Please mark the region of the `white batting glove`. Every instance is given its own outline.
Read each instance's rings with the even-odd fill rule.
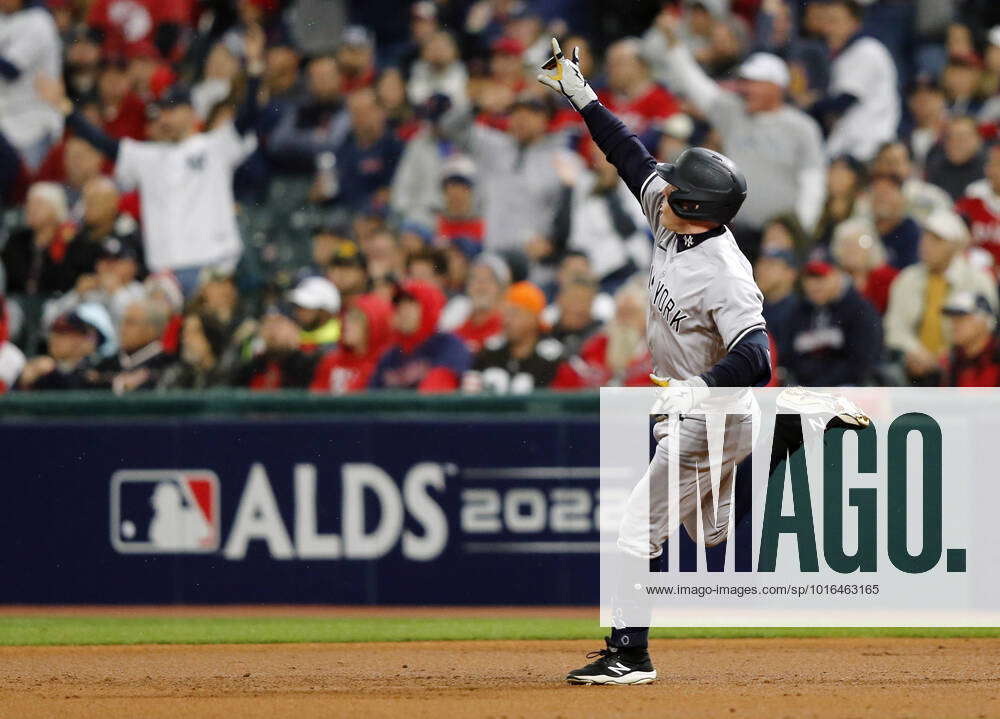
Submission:
[[[650,374],[650,379],[658,386],[665,388],[659,395],[649,414],[658,415],[682,414],[689,413],[709,397],[710,391],[705,381],[701,378],[696,376],[685,380],[672,379]]]
[[[561,50],[557,39],[553,37],[551,42],[553,55],[542,67],[543,72],[537,75],[538,81],[565,96],[578,112],[597,99],[597,95],[583,76],[580,70],[578,48],[574,48],[572,60],[566,59]]]

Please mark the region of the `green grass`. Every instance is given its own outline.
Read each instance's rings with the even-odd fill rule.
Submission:
[[[370,618],[294,618],[86,617],[31,617],[0,617],[0,645],[60,645],[265,643],[450,640],[533,639],[599,639],[602,633],[596,620],[537,618]],[[888,637],[1000,637],[1000,628],[953,629],[949,628],[860,628],[856,629],[764,628],[685,628],[681,629],[653,629],[653,638],[736,638],[869,636]]]

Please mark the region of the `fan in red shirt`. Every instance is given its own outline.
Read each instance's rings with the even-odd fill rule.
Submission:
[[[318,358],[317,354],[304,352],[301,348],[301,328],[289,316],[272,311],[261,320],[258,336],[252,345],[259,345],[259,351],[250,361],[239,369],[236,375],[236,385],[247,387],[254,391],[271,391],[289,388],[307,388],[314,376]]]
[[[641,56],[638,41],[633,38],[626,38],[613,43],[608,49],[606,62],[608,87],[597,95],[602,104],[617,115],[635,134],[640,136],[647,131],[656,120],[668,117],[679,111],[680,105],[676,98],[666,90],[652,81],[649,68]]]
[[[442,291],[430,282],[411,280],[397,286],[394,301],[391,344],[378,361],[368,386],[375,389],[413,389],[426,393],[450,392],[458,389],[461,376],[471,365],[471,355],[463,342],[452,333],[438,331],[438,324],[446,299]]]
[[[490,73],[491,79],[507,87],[515,96],[521,93],[527,86],[523,62],[523,55],[525,48],[521,41],[512,37],[504,36],[497,39],[491,46],[492,54],[490,61]]]
[[[605,386],[650,386],[649,374],[653,371],[651,357],[646,341],[646,314],[647,294],[642,282],[630,281],[616,294],[616,314],[604,330],[593,336],[584,343],[579,353],[562,364],[552,385],[556,389],[571,389],[594,388]]]
[[[388,346],[390,340],[392,307],[386,300],[375,294],[366,294],[356,298],[353,305],[344,315],[340,345],[326,354],[319,363],[310,388],[314,392],[341,394],[360,391],[366,388],[369,380],[381,355]]]
[[[492,44],[489,65],[489,77],[469,84],[469,93],[479,111],[476,117],[477,122],[505,131],[508,126],[508,113],[515,99],[528,85],[522,56],[525,50],[524,46],[517,38],[501,37]]]
[[[497,255],[485,252],[470,269],[466,290],[467,299],[464,319],[453,332],[464,341],[472,354],[477,354],[490,339],[503,335],[503,320],[500,305],[505,291],[510,281],[510,272],[505,262]]]
[[[126,137],[138,140],[144,140],[147,121],[147,113],[145,104],[131,88],[131,79],[128,73],[127,60],[123,57],[109,59],[103,64],[97,85],[102,124],[105,131],[111,136],[119,139]]]
[[[945,386],[966,387],[1000,387],[1000,348],[995,334],[996,320],[995,310],[984,296],[958,290],[949,299],[941,311],[951,318],[953,346],[946,363],[944,382]]]
[[[356,25],[345,28],[340,38],[340,43],[336,53],[336,58],[341,75],[342,87],[342,92],[346,95],[363,88],[373,86],[375,79],[375,43],[371,34],[362,26]]]
[[[469,158],[462,156],[456,156],[447,163],[443,174],[442,187],[443,207],[437,221],[437,243],[444,246],[459,245],[466,254],[474,256],[482,249],[482,244],[485,234],[485,220],[475,209],[474,180],[475,166]]]
[[[132,57],[136,49],[145,43],[152,42],[163,57],[169,59],[176,59],[180,51],[179,41],[184,27],[190,23],[192,0],[95,0],[90,7],[87,19],[87,24],[101,35],[104,54]]]
[[[989,252],[993,258],[994,272],[1000,273],[1000,145],[993,145],[988,152],[988,158],[984,168],[985,178],[972,183],[967,188],[964,196],[957,201],[956,209],[969,223],[973,244]]]
[[[888,305],[890,288],[900,270],[887,263],[887,254],[876,229],[866,218],[849,218],[838,225],[834,233],[830,251],[837,264],[850,275],[856,288],[876,309],[880,315],[884,315]]]

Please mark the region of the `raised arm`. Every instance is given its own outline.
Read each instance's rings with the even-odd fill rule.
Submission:
[[[540,82],[564,95],[582,116],[595,142],[608,159],[616,168],[631,192],[641,201],[641,188],[646,179],[655,171],[656,162],[634,134],[612,113],[599,102],[595,93],[580,71],[578,57],[578,49],[574,48],[573,59],[564,58],[557,39],[552,38],[553,57],[543,66],[543,72],[536,76]]]
[[[117,159],[120,147],[120,143],[118,139],[112,137],[86,119],[80,111],[72,110],[66,117],[66,125],[79,137],[83,139],[107,156],[113,161]]]
[[[264,33],[259,25],[255,24],[248,27],[245,40],[246,67],[248,76],[244,99],[237,111],[234,123],[237,132],[242,135],[252,130],[256,127],[259,109],[258,98],[262,75],[264,71],[264,53],[266,42]]]
[[[653,26],[647,31],[643,41],[643,55],[653,71],[655,79],[686,98],[703,113],[708,114],[716,103],[726,92],[711,78],[705,72],[697,62],[689,50],[678,38],[678,19],[670,9],[664,9],[657,18]]]
[[[40,98],[59,112],[63,114],[66,119],[66,124],[75,134],[89,143],[113,160],[117,160],[120,144],[118,140],[108,135],[87,120],[81,113],[76,110],[66,94],[64,85],[60,80],[40,73],[35,80],[36,92]]]
[[[613,164],[631,192],[641,201],[641,189],[644,182],[655,170],[656,162],[635,135],[612,113],[596,100],[582,110],[581,114],[595,142],[605,155],[608,161]]]

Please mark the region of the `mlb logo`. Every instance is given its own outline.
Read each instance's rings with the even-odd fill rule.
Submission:
[[[220,537],[219,480],[210,470],[120,470],[111,479],[111,544],[120,553],[182,554],[191,553],[210,553],[219,550]]]

